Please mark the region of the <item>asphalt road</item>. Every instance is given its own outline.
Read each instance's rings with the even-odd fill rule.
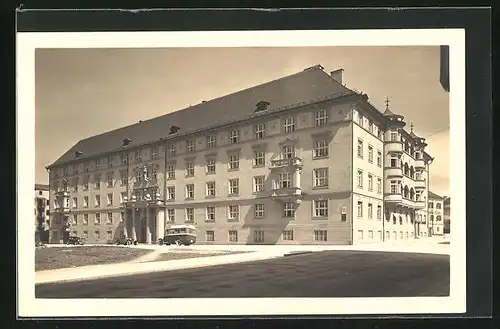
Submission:
[[[423,296],[449,296],[450,277],[449,256],[443,255],[404,253],[348,251],[323,251],[262,261],[166,272],[153,273],[68,283],[56,283],[36,285],[35,292],[37,298],[179,298],[184,297],[197,298],[209,297],[213,298],[262,297],[400,297]]]

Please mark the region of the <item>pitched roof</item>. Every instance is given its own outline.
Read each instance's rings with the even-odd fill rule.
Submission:
[[[158,117],[140,122],[81,140],[48,167],[52,167],[75,160],[75,153],[79,152],[78,160],[120,150],[124,139],[129,137],[130,141],[128,148],[132,148],[168,137],[169,129],[172,125],[180,127],[179,134],[189,133],[230,122],[244,120],[254,114],[257,102],[264,101],[270,103],[267,111],[299,103],[324,99],[335,94],[342,96],[356,93],[342,85],[325,72],[321,66],[317,65],[297,73],[212,100]]]
[[[442,199],[444,198],[430,191],[428,191],[428,198],[431,199]]]

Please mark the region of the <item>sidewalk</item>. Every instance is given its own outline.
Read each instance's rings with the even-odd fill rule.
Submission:
[[[255,261],[281,257],[291,253],[310,252],[329,250],[341,250],[387,252],[427,253],[449,255],[450,244],[439,244],[445,239],[413,239],[411,240],[391,241],[379,243],[372,243],[350,246],[341,245],[337,246],[333,245],[208,245],[174,246],[144,245],[131,246],[127,248],[154,249],[153,253],[132,261],[116,264],[95,265],[35,272],[35,284],[46,283],[83,280],[162,271],[169,271],[210,266]],[[214,256],[162,261],[153,261],[159,254],[173,252],[213,253],[222,251],[254,251],[247,253],[222,255]]]

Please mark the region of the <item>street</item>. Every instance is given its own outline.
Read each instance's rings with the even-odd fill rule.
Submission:
[[[427,254],[355,251],[322,251],[262,261],[137,275],[67,283],[56,283],[36,285],[35,290],[36,298],[199,298],[208,297],[212,298],[263,297],[401,297],[424,296],[445,296],[449,294],[450,277],[449,256]]]

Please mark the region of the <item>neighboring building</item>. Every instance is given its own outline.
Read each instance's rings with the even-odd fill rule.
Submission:
[[[34,224],[35,226],[35,242],[41,242],[46,243],[49,239],[49,223],[50,225],[49,216],[50,213],[49,208],[49,185],[35,184],[35,196],[34,200],[35,218]]]
[[[430,191],[428,193],[428,204],[429,228],[429,235],[444,235],[444,198]]]
[[[445,196],[444,198],[443,205],[444,209],[443,213],[444,221],[444,227],[443,229],[445,234],[449,234],[451,232],[450,212],[451,202],[451,198]]]
[[[47,168],[50,172],[52,228],[51,242],[57,243],[70,232],[86,237],[89,242],[103,242],[121,235],[131,236],[141,242],[152,243],[162,237],[164,230],[172,224],[193,223],[198,229],[197,243],[236,244],[353,244],[385,240],[409,239],[424,232],[427,210],[428,172],[432,159],[425,150],[425,140],[406,130],[403,116],[392,113],[387,104],[384,112],[379,111],[368,100],[368,96],[345,87],[342,82],[343,69],[327,73],[318,65],[292,75],[162,116],[81,140]]]

